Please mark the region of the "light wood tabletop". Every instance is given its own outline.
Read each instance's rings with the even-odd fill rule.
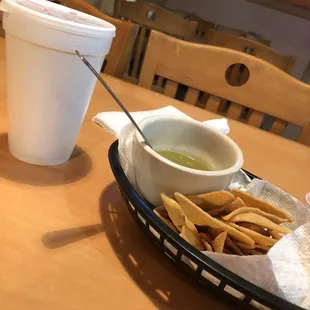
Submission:
[[[122,200],[108,163],[107,155],[109,146],[116,138],[92,122],[92,118],[97,112],[118,110],[117,106],[100,84],[96,86],[87,115],[82,127],[73,156],[68,163],[54,167],[42,167],[26,164],[12,157],[8,151],[6,110],[4,40],[0,39],[0,299],[1,310],[49,310],[156,309],[184,310],[189,309],[233,309],[234,307],[192,283],[186,275],[176,269],[145,237],[129,214]],[[231,128],[230,135],[240,146],[244,154],[245,162],[244,167],[255,174],[279,186],[303,201],[306,192],[310,191],[310,148],[234,121],[228,121]],[[219,116],[114,78],[103,76],[130,111],[152,109],[172,105],[198,120],[212,119]]]

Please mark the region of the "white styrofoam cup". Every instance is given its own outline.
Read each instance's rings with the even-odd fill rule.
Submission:
[[[96,81],[95,77],[74,52],[78,49],[99,72],[105,56],[109,51],[115,32],[114,26],[100,19],[44,0],[3,0],[0,9],[4,11],[3,18],[3,26],[5,30],[6,44],[8,126],[9,148],[12,154],[19,159],[29,163],[41,165],[56,165],[66,162],[70,157],[75,145],[78,134],[89,104]]]

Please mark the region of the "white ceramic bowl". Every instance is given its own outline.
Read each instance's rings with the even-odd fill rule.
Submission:
[[[161,204],[160,193],[162,192],[172,196],[174,192],[179,192],[185,194],[196,194],[223,189],[229,185],[235,173],[242,167],[243,161],[243,156],[241,150],[234,141],[214,128],[193,120],[180,117],[168,116],[153,116],[143,120],[138,124],[155,150],[167,149],[178,152],[197,156],[199,158],[205,160],[213,171],[202,171],[189,168],[176,164],[161,156],[145,144],[144,140],[140,134],[136,131],[134,136],[133,155],[135,174],[135,182],[138,190],[143,197],[155,206]]]

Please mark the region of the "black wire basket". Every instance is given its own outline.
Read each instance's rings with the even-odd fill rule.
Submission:
[[[153,213],[154,206],[149,203],[135,191],[134,187],[130,183],[122,169],[118,155],[118,141],[116,141],[110,146],[109,153],[109,160],[112,171],[121,191],[123,198],[126,203],[131,214],[145,234],[149,237],[158,248],[163,253],[179,268],[191,275],[195,281],[204,287],[209,290],[213,290],[224,298],[241,306],[247,308],[255,307],[271,309],[292,310],[303,309],[270,293],[235,274],[205,255],[188,243],[172,230]],[[250,173],[246,172],[250,178],[256,177]]]

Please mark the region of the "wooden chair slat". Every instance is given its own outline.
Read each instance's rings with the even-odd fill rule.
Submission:
[[[231,85],[235,85],[237,80],[238,80],[240,73],[240,69],[241,65],[239,64],[235,64],[232,68],[232,69],[228,77],[227,77],[229,82]]]
[[[252,126],[260,128],[260,127],[262,124],[264,117],[264,113],[259,112],[254,110],[252,110],[248,119],[247,123]]]
[[[297,140],[299,142],[307,145],[310,146],[310,118],[303,127],[299,136]]]
[[[228,117],[235,120],[239,120],[242,113],[243,107],[238,104],[231,102],[229,108],[227,112],[227,117]]]
[[[164,94],[164,88],[157,85],[152,85],[152,88],[151,89],[156,92],[159,93]]]
[[[211,112],[217,113],[219,109],[221,101],[221,98],[217,97],[213,95],[209,95],[209,96],[206,103],[205,109]]]
[[[184,102],[185,102],[192,105],[196,105],[198,98],[199,94],[199,90],[189,87],[185,96]]]
[[[163,77],[159,76],[157,82],[157,86],[162,87],[163,81],[164,80]]]
[[[123,76],[123,79],[128,82],[133,84],[137,84],[137,79],[133,77],[126,74]]]
[[[282,136],[287,125],[287,122],[279,119],[275,119],[270,130],[270,132],[274,133],[275,134],[280,135]]]
[[[131,61],[132,53],[135,41],[138,34],[139,29],[138,25],[133,24],[134,27],[129,31],[129,36],[128,40],[123,49],[123,55],[119,61],[119,63],[116,69],[115,70],[114,76],[118,77],[119,78],[123,78],[124,74],[128,75],[129,73]],[[108,73],[109,69],[109,65],[104,72]],[[108,62],[109,64],[109,59]]]
[[[129,74],[131,63],[131,55],[130,55],[126,63],[125,71],[124,72],[123,77],[128,76],[129,76]]]
[[[175,98],[176,92],[177,92],[178,84],[176,82],[169,80],[167,80],[166,85],[164,89],[164,93],[165,95],[170,97]]]
[[[187,28],[186,29],[184,37],[184,40],[186,40],[190,41],[195,39],[196,28],[197,26],[197,22],[193,20],[190,20]]]
[[[138,35],[138,41],[136,46],[134,60],[132,74],[133,77],[137,77],[138,73],[138,71],[143,50],[143,46],[146,38],[146,28],[142,26]]]

